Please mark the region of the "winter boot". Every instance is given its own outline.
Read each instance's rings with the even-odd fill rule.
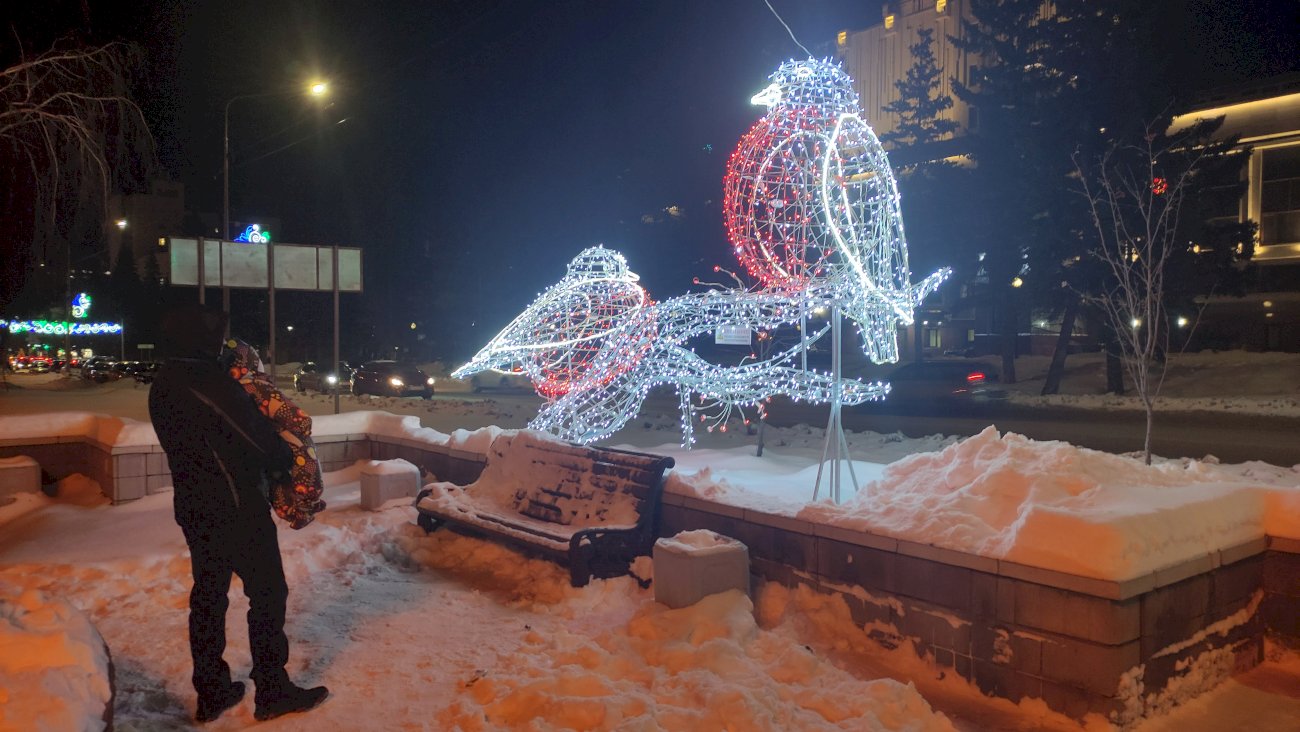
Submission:
[[[260,721],[269,720],[287,714],[306,711],[318,706],[327,698],[329,691],[324,685],[311,688],[302,688],[286,681],[281,684],[273,684],[264,691],[262,687],[258,688],[255,699],[256,703],[255,718]]]
[[[245,685],[241,682],[232,682],[224,690],[212,695],[200,695],[195,716],[196,722],[205,723],[217,719],[222,713],[238,704],[245,695]]]

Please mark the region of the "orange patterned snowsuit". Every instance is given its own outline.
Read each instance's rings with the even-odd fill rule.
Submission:
[[[221,357],[223,366],[232,378],[237,380],[254,401],[260,411],[270,419],[290,448],[294,460],[288,476],[273,476],[269,499],[276,514],[294,529],[300,529],[308,525],[326,505],[321,498],[323,491],[322,471],[311,436],[312,422],[310,416],[285,396],[262,371],[262,364],[255,348],[237,339],[230,339],[225,344]]]

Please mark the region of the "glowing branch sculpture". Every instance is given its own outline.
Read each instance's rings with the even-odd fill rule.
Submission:
[[[665,384],[677,389],[682,411],[683,442],[692,444],[695,416],[722,430],[733,412],[761,405],[776,394],[807,401],[852,404],[885,396],[888,385],[848,380],[799,368],[796,361],[824,331],[764,360],[729,367],[708,363],[685,347],[688,340],[727,324],[760,331],[798,322],[810,311],[823,306],[842,313],[856,324],[867,356],[878,363],[898,360],[897,326],[912,323],[914,308],[948,275],[945,269],[912,286],[895,182],[881,144],[860,116],[850,78],[832,61],[810,59],[784,63],[772,77],[772,84],[752,100],[772,108],[739,142],[724,183],[724,213],[726,228],[740,262],[761,285],[761,290],[721,289],[652,302],[621,254],[598,246],[585,250],[570,264],[565,278],[544,292],[453,377],[462,378],[487,369],[521,366],[548,402],[530,425],[578,442],[592,442],[612,434],[636,414],[651,388]]]

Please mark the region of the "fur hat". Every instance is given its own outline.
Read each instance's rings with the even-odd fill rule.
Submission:
[[[162,333],[169,353],[174,356],[215,356],[219,351],[227,320],[225,313],[218,309],[204,305],[192,304],[179,307],[166,314],[162,321]]]

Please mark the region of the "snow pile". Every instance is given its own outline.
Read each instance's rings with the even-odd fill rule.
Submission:
[[[1300,497],[1300,481],[1292,470],[1290,485],[1268,485],[1223,472],[1207,462],[1168,462],[1147,466],[1135,459],[1075,447],[1062,442],[1036,442],[1015,434],[1000,435],[991,428],[939,452],[917,454],[887,466],[881,476],[840,507],[827,503],[810,504],[796,514],[801,518],[1089,577],[1121,581],[1265,535],[1265,506],[1291,507]],[[1269,518],[1270,527],[1284,529],[1297,520],[1292,518]]]
[[[562,631],[551,635],[529,632],[520,651],[500,660],[500,669],[462,680],[466,692],[439,716],[440,727],[470,730],[524,729],[771,730],[904,730],[938,732],[955,729],[944,715],[934,712],[914,687],[889,680],[860,681],[787,638],[758,631],[749,598],[735,590],[710,596],[691,607],[674,610],[647,603],[626,626],[592,637]]]
[[[721,535],[709,530],[700,529],[679,532],[675,536],[657,539],[656,546],[680,553],[695,556],[703,556],[745,548],[743,543],[735,539]]]
[[[0,584],[0,681],[0,730],[100,730],[106,727],[104,716],[112,694],[108,651],[102,638],[88,618],[69,604],[46,596],[39,591],[29,590],[10,598]]]

